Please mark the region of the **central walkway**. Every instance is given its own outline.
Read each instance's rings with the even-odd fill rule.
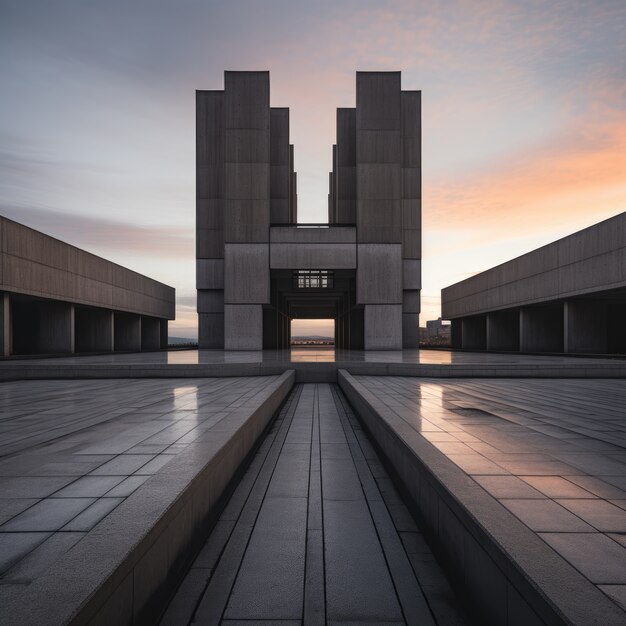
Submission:
[[[449,585],[338,388],[327,384],[296,385],[188,573],[160,624],[342,624],[465,624]]]

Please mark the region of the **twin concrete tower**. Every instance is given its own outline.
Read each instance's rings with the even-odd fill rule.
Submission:
[[[333,149],[333,171],[330,175],[328,224],[298,224],[293,147],[289,142],[289,108],[270,107],[269,72],[225,72],[224,90],[197,91],[197,282],[199,326],[199,347],[232,350],[288,349],[291,319],[335,319],[335,344],[338,349],[389,350],[418,347],[421,274],[421,92],[401,90],[401,72],[356,72],[356,108],[337,109],[337,139]]]

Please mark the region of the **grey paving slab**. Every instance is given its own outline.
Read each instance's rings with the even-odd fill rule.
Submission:
[[[541,533],[540,536],[586,576],[590,580],[597,584],[626,584],[626,559],[624,559],[624,547],[605,535],[597,533]]]
[[[42,500],[0,527],[0,533],[44,531],[56,531],[60,529],[85,509],[95,502],[95,498],[49,498]]]
[[[21,559],[50,536],[50,533],[40,532],[16,532],[12,533],[0,533],[0,574],[7,570],[17,561]]]
[[[30,498],[11,498],[13,499],[2,498],[0,501],[0,525],[9,520],[34,504],[38,502],[38,499]]]

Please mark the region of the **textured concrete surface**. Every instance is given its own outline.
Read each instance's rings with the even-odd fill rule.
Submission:
[[[498,589],[504,584],[503,594],[515,592],[529,624],[545,621],[551,613],[574,623],[586,624],[596,620],[613,623],[624,623],[623,598],[626,576],[626,550],[623,539],[626,528],[625,396],[621,381],[585,380],[533,380],[443,381],[388,377],[346,377],[341,384],[370,417],[367,425],[376,429],[377,440],[397,470],[452,570],[456,569],[477,604],[489,610],[497,623],[515,622],[510,605],[498,607]],[[484,588],[472,576],[480,570]],[[416,455],[415,461],[408,461],[403,451]],[[412,462],[422,470],[409,471]]]
[[[452,590],[351,411],[334,385],[306,385],[296,387],[277,419],[161,620],[161,625],[254,623],[263,624],[460,624],[465,623]]]
[[[149,621],[153,611],[160,612],[160,591],[165,584],[174,584],[189,551],[204,537],[202,528],[220,496],[293,384],[293,373],[275,377],[238,378],[221,380],[69,382],[7,383],[0,390],[3,413],[0,469],[1,623],[44,623],[64,623],[70,618],[99,623],[124,623],[128,616]],[[135,578],[128,595],[124,586]]]
[[[2,237],[0,243],[0,291],[14,293],[72,303],[174,319],[174,289],[161,283],[4,217],[0,217]]]

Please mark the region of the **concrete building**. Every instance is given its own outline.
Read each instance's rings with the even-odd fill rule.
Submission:
[[[175,317],[175,289],[6,218],[0,217],[0,338],[3,356],[36,354],[156,350],[167,346],[167,321]]]
[[[626,212],[618,215],[446,288],[442,290],[442,317],[452,322],[452,347],[475,350],[566,353],[626,354]]]
[[[356,72],[356,108],[337,110],[337,141],[333,149],[333,171],[330,175],[328,224],[297,224],[297,198],[293,147],[289,142],[289,109],[270,107],[269,72],[226,72],[223,91],[197,91],[197,280],[200,347],[233,350],[283,349],[289,347],[291,318],[335,319],[335,345],[341,349],[395,349],[419,347],[418,318],[420,307],[421,271],[421,104],[420,91],[402,91],[400,72]]]

